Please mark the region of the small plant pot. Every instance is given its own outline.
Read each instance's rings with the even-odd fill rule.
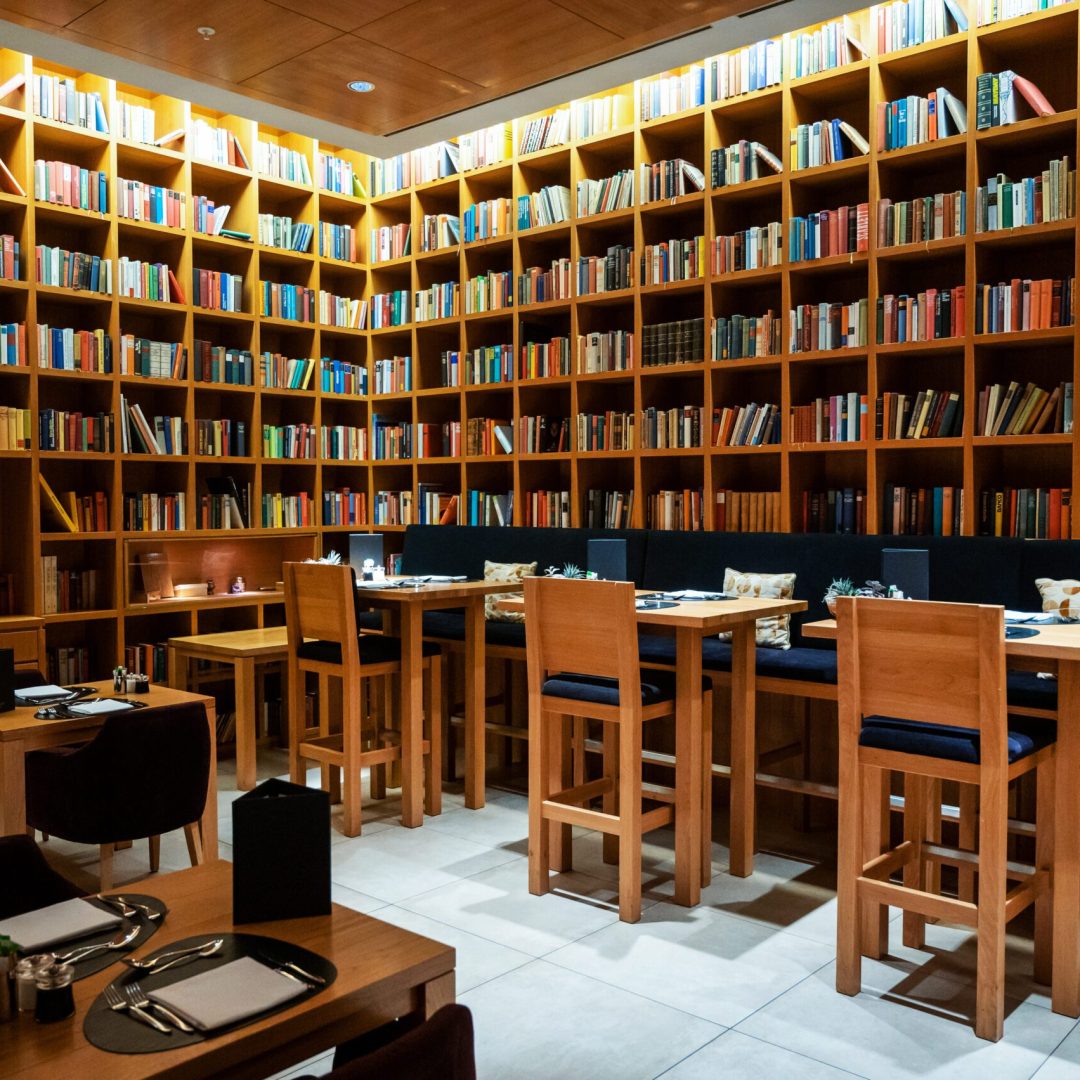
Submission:
[[[834,597],[828,597],[825,601],[829,614],[834,618],[836,614],[836,607],[837,597],[833,596]]]

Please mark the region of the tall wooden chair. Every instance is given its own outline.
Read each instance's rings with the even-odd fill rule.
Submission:
[[[973,927],[977,935],[976,1035],[996,1042],[1003,1034],[1005,924],[1034,902],[1036,923],[1035,977],[1049,983],[1050,966],[1055,727],[1050,722],[1007,717],[1003,610],[997,606],[844,598],[837,603],[839,684],[839,806],[837,991],[854,996],[861,988],[861,955],[879,957],[887,947],[887,907],[904,908],[904,944],[922,948],[926,919],[939,919]],[[976,851],[945,847],[937,841],[942,780],[978,786],[980,801]],[[1008,784],[1036,769],[1037,809],[1035,865],[1012,863],[1007,856]],[[978,885],[975,900],[940,895],[940,864],[978,870]],[[888,781],[893,771],[904,773],[904,840],[894,848],[888,843]],[[902,870],[902,884],[889,880]]]
[[[548,892],[550,871],[571,869],[571,826],[598,830],[618,843],[620,919],[629,922],[639,921],[641,908],[641,850],[643,834],[674,821],[676,790],[642,782],[642,739],[644,722],[673,715],[675,707],[675,672],[640,669],[633,583],[532,578],[524,581],[529,705],[529,889],[534,896]],[[570,747],[583,718],[601,722],[603,733],[603,776],[590,781],[584,778],[582,764],[572,762]],[[703,682],[706,746],[711,744],[711,689]],[[703,830],[708,838],[711,818],[697,805],[685,811],[704,815]],[[661,804],[646,811],[643,798]],[[596,798],[603,800],[600,810],[589,807]]]
[[[361,834],[361,770],[368,766],[374,774],[402,756],[399,732],[387,728],[362,706],[364,680],[380,679],[401,673],[401,642],[397,637],[357,632],[356,589],[352,567],[316,563],[284,563],[284,575],[288,654],[290,775],[294,783],[305,783],[306,761],[318,762],[322,767],[322,788],[335,791],[340,770],[345,836]],[[427,758],[425,773],[425,811],[430,815],[441,813],[441,655],[437,644],[423,643],[424,667],[430,671],[425,693],[423,753]],[[305,688],[307,672],[319,676],[319,730],[315,738],[306,738]],[[330,731],[331,680],[340,680],[341,732]],[[382,774],[372,782],[376,795],[386,792]]]

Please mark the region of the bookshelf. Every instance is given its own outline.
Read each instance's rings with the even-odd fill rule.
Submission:
[[[0,82],[22,73],[28,82],[0,101],[0,156],[28,196],[0,193],[0,230],[21,244],[21,278],[0,281],[0,323],[26,323],[28,364],[0,364],[0,406],[112,415],[117,427],[112,451],[0,450],[0,486],[9,504],[29,508],[0,533],[0,573],[15,574],[13,615],[43,615],[49,649],[90,642],[93,674],[110,669],[127,646],[183,633],[266,625],[282,619],[280,601],[263,596],[174,602],[168,611],[131,603],[129,545],[177,540],[257,545],[266,537],[296,537],[313,550],[343,549],[345,532],[368,527],[386,533],[388,551],[400,550],[403,512],[424,521],[434,492],[459,495],[459,520],[492,518],[490,496],[514,492],[513,520],[602,525],[602,492],[635,493],[626,526],[687,523],[675,496],[701,491],[700,526],[711,530],[750,518],[788,532],[803,529],[803,493],[850,487],[864,491],[867,532],[888,532],[884,495],[894,487],[951,487],[962,493],[961,533],[977,533],[980,491],[1010,486],[1073,488],[1080,462],[1072,434],[977,435],[979,393],[1013,378],[1049,389],[1077,379],[1076,325],[1000,334],[976,333],[975,287],[1019,276],[1060,278],[1077,274],[1076,216],[1012,229],[975,231],[976,190],[999,171],[1016,180],[1041,174],[1051,160],[1080,157],[1077,105],[1078,7],[1068,4],[1006,20],[957,32],[919,45],[878,53],[875,8],[848,17],[870,54],[824,71],[806,60],[829,34],[815,26],[780,37],[762,88],[740,92],[734,63],[719,101],[711,58],[665,73],[666,89],[647,79],[471,136],[478,167],[443,176],[446,153],[425,153],[407,171],[434,178],[379,195],[365,155],[0,49]],[[967,105],[968,132],[882,153],[876,139],[877,106],[941,86]],[[959,286],[968,292],[962,332],[925,341],[876,343],[874,299]],[[879,397],[933,388],[963,397],[960,432],[944,438],[875,438],[873,409]],[[967,230],[941,239],[888,246],[878,244],[876,206],[957,191],[966,195]],[[869,206],[867,250],[792,262],[788,248],[790,219],[862,203]],[[975,128],[977,76],[1010,69],[1032,76],[1058,113],[982,130]],[[868,302],[865,342],[834,349],[789,349],[788,311],[799,305]],[[631,248],[632,286],[520,303],[522,276],[556,270],[575,282],[579,263],[622,246]],[[34,162],[43,158],[106,173],[109,206],[103,214],[34,200]],[[859,442],[794,442],[791,410],[827,397],[865,395],[869,410]],[[106,333],[112,344],[112,372],[75,372],[39,367],[36,326]],[[101,94],[109,134],[35,116],[29,87],[34,74],[73,80],[78,92]],[[790,129],[834,116],[852,125],[871,144],[868,154],[794,170]],[[37,244],[112,260],[114,290],[105,294],[38,283],[33,269]],[[187,426],[187,450],[164,456],[123,452],[119,436],[120,398],[152,417],[177,417]],[[463,450],[470,421],[514,422],[513,450],[484,454],[421,452],[418,425],[460,424]],[[46,554],[62,569],[94,568],[98,595],[89,612],[45,614],[37,560]],[[712,412],[751,404],[778,406],[780,441],[710,446]],[[712,357],[713,321],[771,314],[777,347],[765,354],[719,360]],[[143,533],[125,527],[124,492],[183,493],[189,518],[180,532]],[[106,493],[108,529],[70,534],[50,519],[38,475],[57,492]],[[755,139],[782,160],[782,172],[720,187],[711,185],[713,151]],[[714,241],[779,222],[781,256],[747,269],[713,270]],[[703,274],[642,285],[638,265],[646,248],[704,238]],[[121,335],[186,347],[184,377],[150,377],[120,371]],[[182,224],[159,224],[118,214],[116,178],[179,193]],[[241,531],[198,527],[200,497],[227,476],[250,495],[251,519]],[[641,449],[643,415],[701,409],[701,444]],[[182,291],[166,302],[118,295],[120,258],[169,267]],[[611,413],[635,419],[635,449],[576,449],[576,417]],[[642,167],[679,159],[705,176],[704,190],[641,202]],[[634,205],[578,217],[579,183],[633,174]],[[702,320],[687,363],[647,365],[642,354],[658,329]],[[196,453],[196,421],[222,421],[246,427],[246,454],[227,458]],[[570,219],[518,229],[518,199],[560,187],[569,190]],[[196,380],[197,341],[249,360],[250,382]],[[312,298],[312,320],[261,314],[264,281]],[[307,387],[263,386],[261,357],[268,352],[283,371],[289,360],[315,360]],[[199,271],[229,276],[237,311],[193,304]],[[314,430],[314,455],[282,458],[263,449],[264,425],[286,434]],[[367,459],[319,454],[323,427],[363,432]],[[529,416],[569,421],[565,443],[522,445],[519,423]],[[458,284],[456,313],[415,320],[416,293]],[[372,230],[410,230],[409,253],[380,260],[371,248]],[[286,220],[314,232],[306,251],[271,242],[266,223]],[[413,457],[377,452],[376,426],[413,431]],[[507,283],[511,306],[465,304],[470,282]],[[230,206],[225,226],[252,240],[196,229],[197,209]],[[553,144],[523,151],[526,126],[558,113]],[[461,218],[460,240],[424,245],[423,235],[447,216]],[[499,224],[467,241],[463,218],[471,206]],[[768,505],[768,514],[721,509],[743,492]],[[146,110],[153,110],[156,136],[181,132],[162,146],[141,141]],[[607,357],[579,372],[578,353],[588,345]],[[363,329],[350,317],[349,300],[368,302]],[[326,496],[334,496],[336,525],[322,521]],[[790,61],[797,51],[809,74],[791,78]],[[628,332],[634,339],[632,364],[619,361]],[[686,106],[643,121],[642,93],[651,111]],[[320,304],[334,307],[336,326],[319,320]],[[465,378],[483,355],[484,382]],[[394,383],[376,384],[376,371],[397,370]],[[523,350],[529,349],[535,375],[523,377]],[[1080,532],[1080,508],[1070,509],[1073,536]],[[290,524],[307,504],[311,520]]]

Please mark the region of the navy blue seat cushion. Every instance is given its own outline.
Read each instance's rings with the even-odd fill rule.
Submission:
[[[382,631],[384,626],[383,617],[384,613],[382,610],[370,609],[356,612],[356,622],[358,630],[369,630]]]
[[[598,704],[616,706],[620,705],[618,683],[616,679],[562,672],[549,678],[542,684],[542,694],[568,698]],[[666,701],[674,701],[676,690],[675,672],[642,669],[641,674],[641,688],[642,704],[647,706]],[[702,690],[708,690],[712,683],[706,678],[702,678]]]
[[[1057,679],[1040,679],[1034,671],[1010,670],[1007,674],[1007,699],[1009,705],[1045,709],[1053,711],[1057,709]]]
[[[976,730],[879,716],[864,717],[860,738],[860,746],[976,764],[980,761],[980,735]],[[1053,743],[1056,739],[1056,724],[1022,717],[1009,717],[1008,760],[1013,763]]]
[[[794,647],[788,650],[756,648],[756,671],[758,676],[801,680],[835,684],[837,680],[837,661],[835,651],[816,648]],[[640,634],[639,639],[639,655],[642,662],[675,666],[675,639],[654,634]],[[702,665],[706,671],[731,671],[731,645],[714,637],[707,637],[702,640]]]
[[[374,664],[400,661],[401,653],[401,642],[399,638],[382,635],[360,634],[358,638],[361,664]],[[339,643],[322,640],[305,641],[297,651],[298,658],[323,663],[340,664],[342,660]],[[422,650],[425,657],[439,654],[439,646],[433,642],[423,641]]]
[[[423,630],[425,637],[439,638],[448,640],[463,641],[465,637],[465,614],[459,610],[425,612],[423,616]],[[485,624],[485,638],[488,645],[525,648],[525,625],[521,623],[508,623],[488,620]]]

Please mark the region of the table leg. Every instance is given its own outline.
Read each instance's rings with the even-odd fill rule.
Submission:
[[[755,847],[756,817],[755,794],[757,756],[756,751],[755,681],[756,669],[756,624],[752,621],[738,623],[733,629],[732,643],[731,722],[730,843],[729,867],[732,876],[747,877],[752,873]]]
[[[483,596],[471,600],[466,608],[465,649],[465,684],[464,688],[465,716],[465,804],[468,808],[479,809],[485,806],[486,742],[485,675],[485,610]]]
[[[256,785],[256,727],[257,719],[255,715],[255,663],[252,657],[239,657],[234,660],[235,711],[236,782],[239,790],[252,790]]]
[[[206,801],[200,825],[204,862],[213,862],[219,859],[218,830],[217,762],[216,709],[212,698],[205,705],[210,734],[210,751],[209,774]]]
[[[402,821],[406,827],[417,827],[423,824],[423,766],[422,733],[423,685],[422,634],[422,609],[420,603],[406,603],[401,613],[402,673],[400,678],[401,698],[401,721]]]
[[[167,649],[167,674],[168,684],[172,689],[187,690],[187,682],[188,664],[186,656],[182,655],[175,646],[169,645]]]
[[[694,629],[681,627],[676,630],[676,731],[675,799],[675,902],[684,906],[693,906],[700,902],[701,875],[702,823],[702,665],[700,633]]]
[[[1055,786],[1055,824],[1054,828],[1052,1008],[1056,1012],[1073,1017],[1080,1015],[1080,927],[1077,922],[1077,913],[1080,909],[1080,831],[1076,828],[1080,815],[1080,786],[1076,782],[1080,769],[1080,663],[1058,660],[1057,782]]]
[[[26,832],[25,806],[25,751],[24,740],[16,739],[9,741],[0,741],[0,835],[10,835]]]

